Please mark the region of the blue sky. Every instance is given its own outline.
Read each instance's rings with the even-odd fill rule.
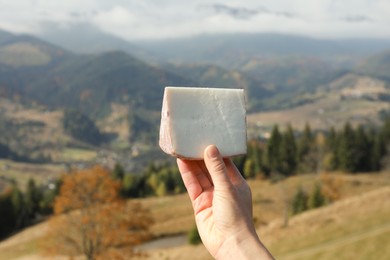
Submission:
[[[305,35],[321,38],[369,37],[384,38],[390,38],[390,0],[265,0],[261,1],[249,0],[229,1],[181,0],[47,0],[0,0],[0,28],[16,32],[40,33],[49,25],[53,23],[65,28],[70,25],[76,25],[80,23],[89,23],[105,31],[129,40],[136,39],[167,38],[189,36],[202,33],[247,32],[274,32]]]

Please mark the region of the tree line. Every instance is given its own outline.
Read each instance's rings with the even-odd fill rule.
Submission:
[[[39,219],[52,213],[54,199],[58,195],[59,183],[53,184],[52,189],[49,188],[45,185],[37,185],[33,179],[29,179],[24,193],[20,190],[16,182],[13,182],[10,186],[6,187],[4,191],[0,193],[0,214],[1,218],[0,225],[0,239],[18,231],[25,227],[37,222]]]
[[[128,198],[137,198],[153,196],[159,196],[159,197],[168,195],[181,193],[185,191],[185,187],[183,183],[179,172],[176,166],[169,163],[166,163],[159,165],[152,162],[142,173],[138,175],[125,172],[123,168],[120,164],[116,164],[112,173],[114,178],[122,182],[121,195]]]
[[[54,205],[62,185],[63,180],[69,174],[66,174],[56,182],[51,184],[51,189],[46,185],[37,185],[33,179],[29,180],[23,193],[15,181],[0,193],[0,214],[1,218],[0,225],[0,239],[8,236],[45,218],[54,212]],[[129,198],[138,198],[154,196],[164,196],[172,194],[178,194],[184,192],[185,188],[180,175],[176,166],[167,163],[159,165],[152,163],[140,174],[136,174],[126,173],[121,165],[118,163],[110,173],[112,179],[119,182],[119,196],[124,199]]]
[[[237,166],[246,178],[252,178],[257,176],[270,177],[274,174],[279,174],[286,177],[298,173],[329,171],[341,171],[350,173],[363,172],[372,172],[379,171],[385,167],[385,160],[387,152],[387,145],[390,140],[390,120],[386,120],[382,127],[378,129],[369,129],[362,126],[353,127],[347,122],[342,129],[337,130],[333,127],[326,131],[312,131],[308,123],[302,132],[294,132],[290,125],[283,131],[279,130],[278,124],[274,126],[268,140],[253,140],[248,143],[248,152],[246,156],[239,157],[234,159]]]

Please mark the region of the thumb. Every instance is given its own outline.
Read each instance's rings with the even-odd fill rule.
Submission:
[[[213,182],[214,186],[217,190],[225,190],[230,188],[232,184],[228,176],[227,170],[226,166],[218,149],[215,145],[210,145],[205,149],[204,154],[204,161]]]

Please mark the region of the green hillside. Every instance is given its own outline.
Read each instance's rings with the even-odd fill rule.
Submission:
[[[146,139],[156,138],[155,132],[159,119],[154,112],[161,109],[161,104],[163,89],[166,85],[197,85],[192,81],[163,70],[158,67],[149,65],[123,52],[116,51],[92,55],[78,55],[67,52],[60,48],[28,35],[14,35],[3,31],[0,35],[0,96],[17,102],[26,105],[38,103],[50,109],[59,110],[70,108],[77,110],[85,114],[93,120],[103,120],[115,112],[111,110],[113,104],[121,104],[127,107],[124,115],[129,123],[125,131],[130,132],[126,141],[130,139],[139,139],[146,134]],[[15,136],[20,131],[17,128],[14,132],[5,134]],[[16,124],[18,128],[23,128],[20,124]],[[7,138],[12,143],[14,138]],[[114,137],[116,133],[108,133]],[[5,122],[10,120],[3,118]]]
[[[290,57],[284,57],[276,59],[268,58],[255,58],[248,60],[248,62],[242,65],[241,70],[250,76],[261,82],[276,92],[287,91],[291,93],[307,91],[312,91],[320,85],[331,81],[340,75],[344,73],[345,70],[341,69],[336,69],[319,58],[309,58],[301,56]]]
[[[10,66],[14,68],[28,67],[33,66],[40,66],[52,64],[56,62],[65,56],[69,55],[69,53],[60,47],[47,43],[35,37],[28,35],[16,35],[9,33],[5,31],[0,31],[0,64]]]
[[[164,71],[156,67],[150,66],[130,56],[123,52],[110,52],[97,55],[85,56],[87,55],[74,56],[49,69],[44,77],[40,77],[30,84],[26,90],[26,94],[52,107],[64,107],[69,106],[76,107],[89,114],[96,115],[104,111],[110,102],[125,102],[132,106],[150,109],[160,109],[161,105],[161,99],[164,86],[173,84],[186,85],[191,85],[191,81]]]
[[[258,103],[275,94],[274,91],[267,89],[262,82],[254,79],[238,70],[229,70],[216,65],[200,64],[172,64],[164,64],[163,68],[174,73],[190,79],[202,86],[230,88],[242,88],[246,90],[249,103],[247,108],[251,109],[262,106]]]
[[[136,107],[141,106],[148,109],[160,109],[161,98],[163,87],[167,85],[194,85],[193,81],[185,79],[154,66],[149,65],[123,52],[115,51],[92,55],[78,55],[67,52],[61,48],[27,35],[14,35],[4,32],[0,36],[0,86],[4,93],[18,91],[18,93],[26,98],[36,100],[53,108],[71,107],[79,109],[89,114],[98,115],[112,102],[126,102]]]

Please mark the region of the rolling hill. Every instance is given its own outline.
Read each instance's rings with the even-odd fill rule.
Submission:
[[[279,92],[310,91],[317,86],[332,80],[347,70],[351,69],[363,59],[386,50],[390,45],[390,41],[385,39],[352,39],[330,40],[318,39],[296,35],[261,33],[204,34],[191,37],[162,40],[149,40],[129,42],[107,33],[100,32],[86,23],[64,29],[54,30],[50,28],[41,36],[59,45],[70,48],[71,50],[89,53],[94,50],[104,51],[113,49],[122,50],[148,62],[160,64],[173,63],[177,68],[182,66],[187,69],[193,65],[202,66],[206,64],[213,65],[247,74],[251,78],[260,82],[266,88]],[[197,68],[192,72],[197,74]],[[92,40],[99,37],[99,41]]]
[[[267,86],[260,81],[254,79],[246,74],[236,70],[229,70],[216,65],[202,64],[179,64],[168,63],[166,64],[160,65],[166,70],[192,80],[202,86],[207,86],[229,88],[242,88],[247,91],[248,109],[251,110],[262,107],[262,102],[261,102],[275,94],[274,90],[267,89]]]
[[[111,102],[128,101],[131,96],[132,105],[156,109],[160,109],[160,99],[163,87],[170,84],[191,85],[192,81],[185,79],[154,66],[149,65],[123,52],[115,51],[92,55],[78,55],[67,52],[60,48],[28,35],[18,35],[12,36],[6,34],[2,41],[0,37],[0,85],[4,88],[3,92],[18,89],[24,97],[38,101],[52,108],[67,107],[76,107],[90,114],[97,113]]]
[[[0,35],[0,97],[25,105],[38,103],[52,110],[61,110],[69,108],[76,109],[86,114],[94,120],[103,119],[111,115],[112,102],[128,106],[127,112],[124,116],[131,122],[127,131],[131,132],[134,139],[144,132],[155,132],[158,119],[155,112],[161,109],[161,99],[164,86],[169,85],[195,85],[192,81],[166,71],[158,67],[149,65],[123,52],[117,51],[108,52],[100,54],[80,55],[68,52],[63,49],[28,35],[16,35],[2,31]]]
[[[69,55],[69,52],[60,47],[48,43],[33,36],[24,34],[14,34],[0,30],[0,64],[3,66],[10,66],[14,68],[23,67],[50,65],[61,60],[65,56]]]
[[[289,102],[295,104],[295,106],[273,111],[265,111],[248,115],[248,124],[252,127],[269,131],[275,123],[284,126],[290,123],[295,129],[303,129],[305,124],[308,123],[314,128],[327,130],[332,126],[337,127],[341,127],[347,122],[357,125],[365,125],[373,127],[381,123],[380,115],[390,109],[390,103],[388,99],[390,93],[390,89],[387,82],[376,78],[352,73],[347,73],[326,84],[321,85],[315,92],[297,96],[291,97]]]
[[[385,199],[390,195],[389,172],[374,174],[335,175],[342,180],[341,193],[342,199],[326,206],[299,214],[290,218],[288,227],[282,227],[282,218],[284,207],[283,199],[285,195],[281,191],[281,184],[285,187],[287,194],[292,195],[300,185],[309,190],[318,179],[315,175],[303,175],[289,178],[280,183],[275,183],[265,180],[253,180],[249,182],[252,189],[253,199],[254,215],[257,225],[257,231],[265,244],[278,259],[347,259],[386,259],[390,250],[383,246],[389,242],[389,200]],[[194,222],[191,204],[186,194],[157,198],[148,198],[139,200],[144,207],[148,208],[155,219],[155,223],[151,227],[151,231],[158,237],[173,238],[172,243],[167,246],[160,240],[154,241],[154,247],[144,247],[149,255],[148,259],[211,259],[203,245],[193,246],[187,244],[184,234],[193,227]],[[7,259],[45,259],[40,252],[40,244],[45,241],[45,233],[47,229],[47,221],[26,229],[0,243],[0,260]]]

